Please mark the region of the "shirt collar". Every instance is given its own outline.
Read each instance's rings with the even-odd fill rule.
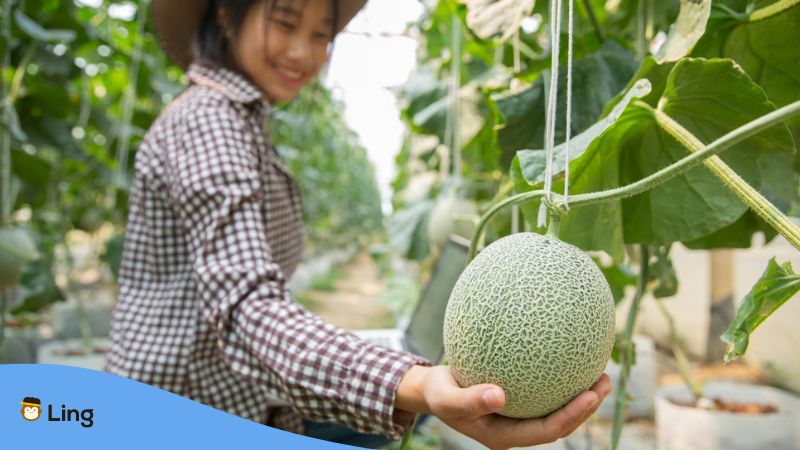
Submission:
[[[242,75],[234,71],[222,67],[200,62],[194,62],[190,66],[187,72],[187,76],[193,83],[211,88],[220,92],[232,101],[247,104],[260,100],[267,105],[261,92],[255,85]]]

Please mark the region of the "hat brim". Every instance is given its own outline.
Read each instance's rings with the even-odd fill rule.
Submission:
[[[151,15],[158,39],[168,56],[177,64],[186,70],[193,60],[192,42],[195,30],[199,27],[208,7],[208,0],[153,0],[151,4]],[[338,18],[335,33],[340,32],[366,3],[367,0],[338,0]]]

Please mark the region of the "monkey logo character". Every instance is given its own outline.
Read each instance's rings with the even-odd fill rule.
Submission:
[[[38,398],[32,397],[25,397],[23,401],[19,403],[22,405],[21,413],[24,419],[31,422],[36,421],[41,415],[42,410],[41,406],[41,402]]]

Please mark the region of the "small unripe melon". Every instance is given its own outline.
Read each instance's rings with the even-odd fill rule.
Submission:
[[[545,416],[565,405],[578,394],[592,386],[602,373],[611,354],[615,336],[614,302],[610,288],[601,271],[589,256],[576,247],[553,238],[534,233],[517,233],[498,240],[487,247],[469,264],[456,283],[447,307],[443,330],[446,358],[457,381],[465,387],[483,383],[497,384],[505,390],[506,406],[499,414],[515,418],[532,418]]]
[[[428,220],[428,239],[432,248],[440,248],[444,245],[451,234],[455,234],[462,237],[466,238],[470,238],[476,225],[468,219],[472,216],[477,216],[478,212],[474,204],[467,200],[459,198],[453,193],[449,193],[442,197],[432,210]]]
[[[34,242],[26,229],[22,228],[0,228],[0,290],[16,284],[20,281],[20,277],[22,270],[26,263],[38,257],[38,253]]]

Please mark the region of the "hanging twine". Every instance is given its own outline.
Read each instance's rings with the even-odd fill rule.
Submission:
[[[547,211],[559,212],[552,200],[553,160],[555,141],[557,114],[558,77],[559,65],[562,0],[552,0],[550,9],[551,19],[551,65],[549,89],[545,88],[547,93],[545,131],[546,166],[544,188],[545,194],[540,207],[538,219],[538,226],[543,228],[547,224]],[[573,33],[574,5],[573,0],[568,0],[568,53],[567,76],[566,115],[565,164],[565,176],[564,205],[568,206],[569,172],[569,151],[571,132],[571,107],[573,56]]]
[[[513,46],[514,66],[514,71],[517,75],[521,70],[520,41],[520,33],[518,29],[514,36]],[[519,204],[512,205],[512,234],[517,234],[520,230],[520,225],[521,217]]]

